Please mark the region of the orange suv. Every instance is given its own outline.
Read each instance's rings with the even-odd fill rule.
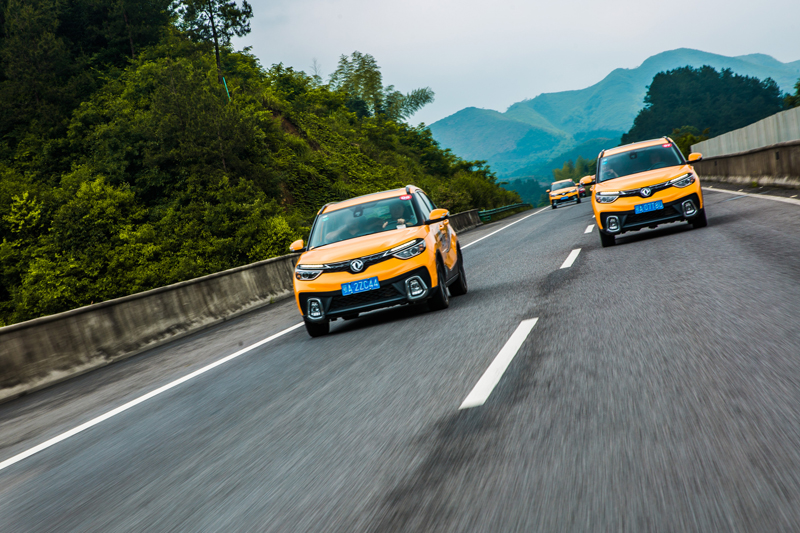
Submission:
[[[644,228],[654,228],[661,224],[686,220],[695,228],[706,227],[707,221],[699,178],[690,163],[701,160],[702,155],[698,153],[689,154],[688,162],[672,140],[666,137],[661,139],[639,142],[604,151],[599,154],[597,162],[597,178],[592,199],[592,204],[601,241],[603,247],[614,245],[616,236]]]
[[[294,290],[297,304],[309,335],[315,337],[328,334],[331,320],[354,318],[367,311],[399,305],[425,302],[433,311],[449,307],[449,297],[465,294],[468,288],[459,241],[449,222],[449,212],[444,209],[437,209],[421,189],[410,185],[402,189],[385,191],[325,205],[318,213],[312,225],[307,245],[301,239],[290,246],[290,250],[303,252],[295,267]]]

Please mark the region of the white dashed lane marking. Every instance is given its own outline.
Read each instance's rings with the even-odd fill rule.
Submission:
[[[584,234],[592,233],[591,232],[595,226],[594,224],[590,224],[586,229],[584,232]]]
[[[461,410],[480,406],[484,404],[503,375],[505,371],[537,322],[538,318],[523,320],[503,347],[459,408]]]
[[[575,260],[578,256],[580,252],[580,248],[576,249],[573,249],[570,253],[567,258],[561,266],[560,268],[562,269],[571,267]]]

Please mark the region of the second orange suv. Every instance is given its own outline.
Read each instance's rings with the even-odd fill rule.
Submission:
[[[705,227],[707,222],[699,179],[690,163],[701,159],[702,155],[698,153],[689,154],[688,162],[672,140],[667,137],[625,145],[601,152],[597,161],[597,178],[592,203],[602,247],[614,245],[616,236],[629,231],[655,227],[665,223],[687,220],[695,228]]]
[[[411,185],[402,189],[385,191],[326,205],[318,213],[312,225],[307,246],[301,240],[291,244],[290,251],[302,251],[295,268],[294,290],[297,304],[309,335],[317,337],[328,333],[330,321],[339,318],[354,318],[364,312],[397,305],[424,302],[433,310],[449,307],[449,297],[465,294],[468,288],[459,241],[449,222],[449,212],[444,209],[437,209],[422,190]]]
[[[578,187],[572,180],[562,180],[557,182],[552,183],[550,188],[546,191],[549,195],[551,206],[554,210],[559,205],[572,201],[577,203],[581,203],[581,198]]]

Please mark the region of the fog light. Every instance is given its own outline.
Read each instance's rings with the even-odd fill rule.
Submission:
[[[690,217],[696,214],[697,210],[694,204],[690,199],[682,203],[682,207],[684,216]]]
[[[616,232],[620,230],[619,219],[615,216],[609,216],[606,220],[607,229],[612,232]]]
[[[322,318],[323,314],[321,302],[316,299],[309,299],[308,304],[308,313],[309,317],[314,318]]]
[[[410,278],[405,282],[407,294],[409,299],[417,299],[425,296],[427,292],[427,288],[424,282],[417,276]]]

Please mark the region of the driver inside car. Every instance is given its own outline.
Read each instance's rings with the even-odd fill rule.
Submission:
[[[397,202],[390,204],[389,210],[391,218],[383,223],[382,228],[385,229],[389,229],[406,228],[405,211],[404,204]]]
[[[663,159],[662,155],[661,150],[652,150],[650,156],[650,165],[648,170],[651,170],[661,168],[668,166],[666,162]]]

